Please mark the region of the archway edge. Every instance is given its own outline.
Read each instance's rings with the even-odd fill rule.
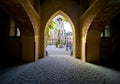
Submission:
[[[115,16],[117,11],[118,13],[119,8],[120,4],[119,6],[120,2],[119,1],[107,0],[106,1],[102,0],[96,0],[92,5],[86,12],[82,17],[81,20],[82,20],[81,22],[83,23],[80,23],[80,27],[82,27],[81,29],[81,33],[80,38],[81,36],[81,42],[80,40],[81,44],[81,51],[80,49],[81,55],[83,60],[86,60],[86,52],[85,53],[86,49],[84,48],[86,45],[86,39],[87,41],[89,37],[90,42],[91,41],[92,41],[94,40],[90,40],[90,37],[93,38],[91,37],[95,35],[92,34],[93,31],[93,30],[97,32],[96,35],[99,37],[97,38],[96,39],[100,38],[100,32],[102,32],[101,30],[102,28],[100,27],[104,27],[106,24],[107,23],[111,20],[110,19],[114,17],[114,14]],[[89,47],[92,49],[94,50],[92,51],[96,50],[100,50],[98,49],[93,48]],[[91,50],[89,54],[87,51],[87,55],[88,54],[90,55],[91,52]],[[92,32],[90,32],[88,33],[89,30],[92,30]],[[87,38],[88,35],[92,35],[88,37]],[[98,48],[99,44],[99,42],[97,46]],[[96,12],[93,14],[91,13]],[[98,52],[97,56],[99,54]],[[99,26],[99,31],[98,29]],[[92,56],[93,56],[93,54],[91,55]],[[95,53],[94,55],[96,56]],[[94,12],[93,10],[94,8]],[[98,33],[99,35],[97,35]],[[95,38],[93,39],[95,40]],[[94,44],[96,43],[92,43]],[[93,45],[95,46],[97,45]],[[91,18],[93,19],[90,19]],[[91,44],[90,45],[91,47]],[[88,48],[88,45],[87,46]]]
[[[75,32],[75,27],[72,21],[68,15],[64,12],[61,10],[59,10],[53,14],[49,19],[45,27],[45,31],[46,29],[49,24],[53,19],[54,18],[58,15],[62,15],[64,17],[69,21],[72,28],[72,31]]]
[[[45,32],[44,32],[44,36],[45,36],[46,30],[48,26],[50,23],[57,15],[62,15],[64,18],[66,18],[70,24],[70,25],[72,29],[72,32],[73,32],[73,46],[75,46],[75,27],[70,17],[64,12],[62,10],[59,10],[57,11],[53,14],[52,15],[47,22],[45,26]],[[75,55],[75,48],[73,48],[73,56]],[[46,42],[46,37],[44,41],[44,46],[46,43],[45,43]],[[45,47],[46,47],[46,46]],[[44,48],[45,49],[45,48]]]
[[[100,55],[101,57],[100,52],[100,46],[101,34],[105,28],[105,26],[109,24],[112,19],[117,15],[120,14],[120,9],[119,11],[120,6],[120,2],[119,4],[113,4],[114,6],[113,7],[105,8],[103,13],[102,11],[101,14],[97,15],[97,16],[94,20],[90,26],[89,30],[87,34],[86,40],[87,42],[87,48],[86,52],[87,50],[87,56],[86,54],[87,60],[87,62],[94,62],[95,63],[100,62],[100,57],[101,59]],[[94,51],[94,53],[92,52],[91,54],[91,51]],[[96,33],[93,33],[94,30]]]
[[[35,57],[34,59],[34,40],[37,38],[33,36],[35,35],[39,35],[38,34],[39,25],[40,24],[39,21],[38,15],[37,14],[28,0],[10,0],[6,1],[4,0],[0,0],[0,5],[11,17],[15,19],[16,22],[18,27],[20,26],[20,28],[22,31],[21,37],[22,41],[22,60],[27,61],[34,61]],[[38,52],[35,52],[36,56],[38,55]],[[13,11],[13,7],[15,8]],[[36,18],[37,19],[37,22],[36,22]],[[39,23],[39,24],[38,25],[37,23],[38,22]],[[29,49],[26,48],[29,47]],[[31,53],[31,54],[29,53],[30,51]],[[23,33],[24,31],[24,35]]]
[[[89,29],[91,26],[92,25],[94,25],[94,22],[96,24],[96,22],[98,22],[97,24],[99,24],[100,27],[100,25],[105,26],[107,22],[108,23],[114,16],[115,18],[115,14],[116,16],[120,11],[118,11],[120,7],[120,1],[106,0],[107,1],[101,0],[96,0],[82,16],[80,19],[81,34],[81,38],[86,39],[87,35],[87,33]],[[104,21],[101,20],[104,18]],[[99,23],[98,21],[102,21],[100,22]],[[106,16],[107,15],[109,16]]]
[[[80,52],[79,52],[82,59],[82,61],[86,61],[86,39],[88,31],[89,28],[91,24],[97,15],[98,14],[101,12],[101,9],[102,11],[105,6],[105,4],[104,2],[103,4],[104,0],[96,0],[86,11],[81,17],[80,20],[80,35],[79,33],[80,41],[79,39],[80,45],[80,49],[79,47],[80,51],[79,49]]]
[[[43,57],[42,49],[41,51],[40,49],[40,45],[42,48],[42,44],[40,44],[40,41],[42,41],[42,33],[38,32],[41,30],[40,27],[41,29],[40,24],[40,17],[33,7],[30,3],[29,1],[25,0],[23,0],[23,2],[21,4],[24,9],[26,12],[32,24],[34,30],[35,44],[35,60],[39,60],[38,59]]]

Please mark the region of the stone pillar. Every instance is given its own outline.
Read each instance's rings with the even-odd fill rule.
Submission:
[[[75,46],[76,50],[75,48],[75,54],[76,58],[81,59],[80,49],[80,45],[79,42],[80,44],[79,39],[76,38],[76,42]]]
[[[41,32],[38,32],[39,34],[35,36],[35,60],[37,61],[39,59],[44,57],[45,55],[44,49],[45,51],[44,46],[44,33],[42,29]]]
[[[23,4],[22,2],[22,5],[28,15],[33,26],[34,32],[34,36],[35,40],[34,38],[35,42],[35,60],[39,60],[37,59],[44,57],[44,35],[43,28],[40,27],[41,25],[40,17],[37,12],[33,9],[33,7],[28,0],[22,0]],[[32,58],[32,55],[31,56]]]
[[[100,47],[100,38],[101,32],[99,32],[95,30],[91,30],[88,32],[87,41],[87,56],[85,57],[87,57],[86,61],[89,62],[98,63],[99,61],[99,57],[100,59],[99,55],[100,49],[99,51]]]
[[[81,57],[82,61],[86,61],[86,39],[87,38],[83,37],[81,39],[81,43],[80,41],[81,45],[80,43],[81,47],[80,46]]]
[[[39,36],[35,36],[35,60],[36,62],[39,58],[40,54],[40,43],[39,38],[40,40]]]
[[[35,60],[34,57],[34,38],[32,37],[27,36],[23,36],[21,37],[22,43],[22,60],[26,62],[30,62]]]
[[[40,52],[39,58],[43,58],[45,55],[45,51],[44,53],[45,48],[44,45],[45,47],[44,42],[45,42],[44,39],[44,29],[42,29],[42,26],[40,31],[42,31],[38,33],[40,33],[39,44],[40,42],[39,49],[40,47],[39,54]]]
[[[75,54],[76,58],[81,59],[81,55],[80,50],[81,46],[80,48],[80,37],[81,39],[80,35],[79,31],[80,32],[79,24],[77,28],[76,26],[76,33],[75,31],[76,36],[75,39],[76,37],[75,41],[76,39],[75,44]]]

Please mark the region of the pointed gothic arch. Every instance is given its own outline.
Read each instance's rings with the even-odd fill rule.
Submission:
[[[80,20],[81,21],[80,23],[80,27],[82,27],[80,31],[81,31],[80,35],[81,39],[81,50],[80,52],[83,60],[89,62],[95,62],[93,63],[97,62],[95,63],[99,62],[100,57],[99,54],[100,56],[99,48],[100,42],[100,38],[102,31],[105,27],[105,25],[109,23],[109,22],[115,15],[119,13],[119,9],[120,5],[119,6],[120,2],[119,4],[118,1],[113,1],[111,5],[110,3],[105,5],[102,3],[106,3],[104,1],[96,0],[83,15]],[[106,7],[108,6],[111,8]],[[110,2],[109,0],[108,2]],[[99,6],[98,4],[99,2]],[[113,7],[111,7],[112,5]],[[98,9],[99,7],[99,11]],[[114,6],[113,5],[114,3]]]
[[[44,34],[44,39],[45,37],[44,43],[44,47],[47,47],[46,46],[46,37],[45,36],[46,30],[51,21],[58,15],[62,15],[63,17],[67,19],[68,23],[69,22],[72,29],[73,35],[73,47],[74,45],[73,52],[73,57],[75,54],[75,27],[70,17],[64,12],[60,10],[59,10],[53,14],[49,19],[46,24]],[[43,48],[45,49],[47,48]],[[45,51],[47,50],[43,50]]]

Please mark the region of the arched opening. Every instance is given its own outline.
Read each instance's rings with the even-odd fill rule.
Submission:
[[[72,42],[72,50],[68,50],[70,51],[70,54],[68,54],[74,56],[75,52],[75,33],[74,26],[71,20],[68,16],[69,15],[67,15],[62,11],[60,10],[58,11],[51,16],[46,25],[45,30],[45,34],[44,32],[45,38],[44,44],[45,46],[45,52],[46,50],[47,45],[46,47],[47,44],[52,44],[53,46],[53,44],[57,46],[57,44],[59,48],[64,48],[62,47],[66,48],[65,50],[65,52],[67,48],[66,45],[67,41]],[[50,26],[51,22],[55,23],[55,25],[53,31],[51,31],[51,39],[50,37],[49,42],[46,36],[46,34],[48,31],[47,30],[49,29],[46,29]]]
[[[0,9],[0,54],[1,52],[0,61],[0,69],[6,68],[12,66],[14,66],[20,63],[21,61],[22,56],[21,55],[22,51],[21,53],[22,50],[21,43],[21,37],[19,36],[17,36],[17,29],[15,25],[15,21],[10,17],[11,16],[7,14],[6,11],[4,11],[1,7]]]
[[[113,32],[115,28],[112,27],[113,23],[111,22],[113,22],[117,23],[113,25],[117,25],[119,27],[117,24],[119,24],[119,20],[113,21],[113,17],[114,19],[116,15],[118,16],[117,18],[120,18],[117,14],[120,12],[118,10],[118,5],[116,5],[113,9],[117,9],[116,10],[112,10],[112,7],[111,9],[110,7],[108,11],[108,8],[103,8],[104,12],[101,11],[100,13],[96,15],[96,16],[93,20],[87,32],[87,39],[86,37],[87,46],[86,50],[87,52],[86,59],[87,57],[87,62],[91,62],[96,64],[105,65],[106,67],[110,67],[115,66],[117,68],[119,68],[119,61],[115,60],[119,58],[118,57],[117,54],[115,58],[115,56],[111,56],[113,52],[113,48],[112,48],[115,43],[111,43],[113,42]],[[116,36],[120,34],[114,33],[115,37]],[[116,31],[119,32],[119,31],[117,31],[118,28],[116,27]],[[118,49],[119,48],[116,48],[116,52]],[[118,40],[117,42],[119,43]]]
[[[118,12],[119,5],[117,3],[115,7],[111,8],[106,8],[106,6],[101,6],[103,5],[102,3],[100,7],[104,7],[97,13],[98,12],[94,13],[95,15],[96,13],[95,17],[91,17],[93,18],[90,20],[92,20],[89,24],[89,26],[87,26],[84,28],[83,29],[83,34],[85,37],[85,39],[86,43],[84,42],[82,42],[85,47],[85,44],[88,44],[86,46],[86,49],[82,48],[84,49],[80,48],[84,51],[83,54],[83,56],[86,57],[86,61],[89,62],[95,63],[99,63],[100,61],[101,56],[99,55],[101,54],[100,51],[100,46],[101,36],[102,36],[101,34],[103,31],[105,29],[105,32],[103,33],[107,33],[107,36],[106,34],[107,37],[110,36],[110,33],[108,34],[108,31],[107,32],[106,30],[108,30],[109,30],[109,23],[113,17],[117,14],[118,14],[119,10]],[[92,10],[92,5],[91,7],[86,14],[86,17],[88,13],[92,13],[92,12],[93,11],[89,12],[91,8]],[[96,2],[100,0],[95,0],[97,1],[93,4],[97,3],[99,2]],[[105,4],[108,5],[112,5],[110,4]],[[85,23],[83,26],[83,28],[85,24],[86,25]],[[86,53],[84,52],[86,51]],[[114,4],[115,6],[115,3]],[[98,7],[98,4],[97,5]],[[89,22],[89,19],[88,20]],[[84,37],[83,38],[84,40]],[[92,15],[91,15],[92,16],[93,14]]]
[[[4,57],[1,56],[1,60],[3,61],[0,61],[0,65],[4,67],[5,66],[6,68],[6,65],[11,66],[12,63],[13,67],[16,63],[17,65],[19,60],[20,60],[20,63],[24,63],[34,61],[35,59],[35,33],[33,28],[32,23],[31,23],[29,18],[22,6],[18,7],[18,9],[14,10],[10,9],[9,9],[11,5],[15,6],[16,7],[14,3],[14,1],[9,3],[9,4],[4,2],[3,0],[3,3],[8,5],[9,6],[2,5],[0,11],[0,31],[1,29],[0,38],[1,38],[0,41],[0,51],[3,56],[4,54]],[[20,14],[17,12],[20,11],[21,12]],[[22,18],[22,19],[19,18],[23,17]],[[19,29],[19,30],[17,29],[18,27]],[[19,11],[17,11],[15,10],[17,10]],[[19,31],[20,29],[20,33]],[[12,12],[9,12],[10,11]],[[29,53],[30,52],[32,53]],[[4,63],[1,63],[2,62]]]
[[[119,39],[120,33],[119,29],[120,25],[119,26],[120,22],[120,14],[117,14],[109,23],[106,27],[105,25],[105,28],[103,32],[102,32],[103,34],[101,38],[100,45],[100,60],[102,65],[113,68],[119,70],[120,70],[119,65],[120,62],[119,61],[120,52],[119,54],[120,42],[120,37]]]

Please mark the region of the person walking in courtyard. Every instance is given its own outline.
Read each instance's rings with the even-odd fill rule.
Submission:
[[[68,46],[69,46],[70,53],[72,50],[72,42],[70,41]]]
[[[68,51],[68,46],[69,48],[68,44],[68,40],[66,43],[66,51]]]

